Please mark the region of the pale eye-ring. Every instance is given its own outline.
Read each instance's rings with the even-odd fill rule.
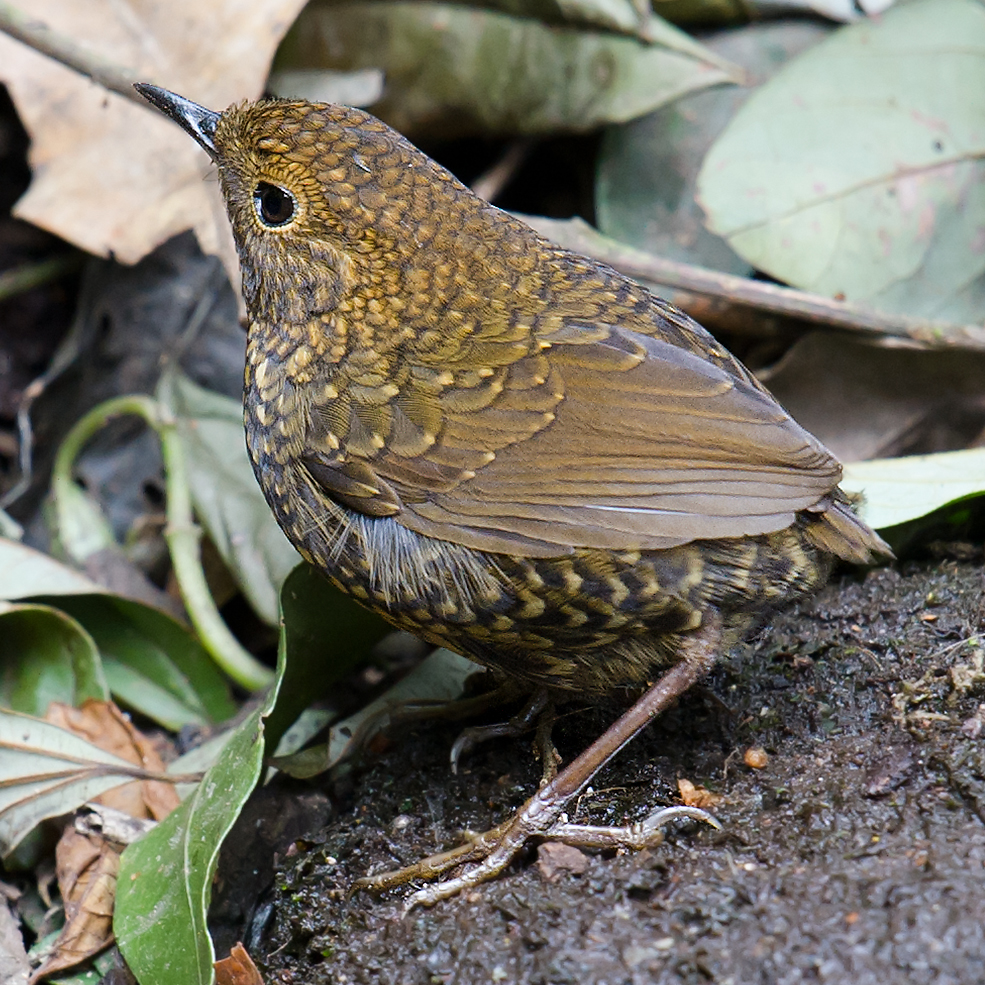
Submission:
[[[257,216],[264,225],[271,228],[283,226],[293,218],[296,208],[296,200],[290,192],[282,187],[265,182],[258,182],[253,195],[254,206]]]

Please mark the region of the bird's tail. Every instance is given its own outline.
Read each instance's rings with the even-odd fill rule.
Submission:
[[[877,554],[893,559],[894,553],[887,543],[856,515],[849,500],[840,489],[836,489],[807,514],[807,522],[803,531],[807,540],[820,549],[844,560],[858,564],[872,564]]]

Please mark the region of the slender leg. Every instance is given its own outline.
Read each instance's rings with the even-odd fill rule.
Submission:
[[[530,837],[552,838],[556,833],[562,841],[573,842],[580,826],[569,824],[563,813],[567,804],[588,784],[597,771],[635,737],[650,722],[711,669],[717,659],[721,636],[721,620],[717,612],[707,611],[702,626],[682,639],[678,661],[624,714],[607,731],[528,800],[511,819],[472,840],[470,844],[399,871],[357,880],[352,889],[380,890],[403,884],[413,878],[434,878],[464,861],[482,860],[459,875],[424,888],[410,895],[405,902],[405,912],[418,905],[431,905],[492,878],[502,872]],[[625,844],[636,849],[656,842],[660,833],[656,826],[669,819],[668,811],[658,811],[640,825],[625,829],[586,828],[584,843],[591,845]],[[705,813],[687,808],[670,809],[670,815],[709,818]],[[613,830],[626,836],[610,841]]]
[[[562,760],[553,742],[552,733],[555,720],[555,716],[553,703],[549,703],[540,716],[537,725],[534,743],[535,756],[542,762],[542,778],[539,786],[544,786],[555,778]]]

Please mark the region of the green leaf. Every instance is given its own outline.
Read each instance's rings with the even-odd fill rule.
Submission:
[[[200,387],[178,371],[163,375],[157,396],[172,410],[188,471],[190,487],[196,514],[253,608],[262,619],[274,626],[278,620],[278,593],[288,573],[299,563],[299,557],[277,525],[255,479],[246,451],[241,403]]]
[[[707,155],[698,180],[700,199],[708,215],[708,224],[751,264],[790,284],[822,294],[867,302],[885,310],[977,323],[985,306],[985,129],[985,9],[977,0],[918,0],[892,9],[879,19],[844,28],[790,63],[750,98]]]
[[[367,658],[373,645],[393,629],[381,617],[363,608],[351,597],[341,592],[311,566],[302,563],[293,571],[284,584],[281,602],[283,614],[281,646],[287,657],[287,664],[278,702],[268,722],[267,730],[272,749],[276,747],[282,735],[308,705],[322,697],[338,681],[348,676],[356,666]]]
[[[142,985],[207,985],[213,981],[214,950],[206,925],[207,911],[219,849],[260,776],[264,746],[265,720],[273,707],[284,670],[284,655],[281,651],[276,678],[262,705],[239,725],[197,788],[160,824],[140,840],[130,845],[122,855],[114,919],[114,931],[127,963]]]
[[[531,19],[554,25],[567,24],[598,28],[636,36],[644,40],[650,40],[649,22],[651,18],[649,0],[570,0],[457,0],[464,6],[497,11],[502,14]]]
[[[858,511],[868,524],[876,528],[884,528],[922,517],[942,507],[973,496],[985,494],[985,447],[927,455],[853,463],[845,466],[841,488],[864,497]]]
[[[96,501],[75,482],[59,483],[58,492],[47,505],[50,511],[59,553],[80,566],[91,556],[102,551],[116,549],[117,544],[109,522]]]
[[[88,698],[107,700],[108,690],[96,644],[81,624],[56,608],[39,604],[15,604],[0,602],[0,706],[38,717],[44,716],[50,703],[54,701],[77,705]]]
[[[260,775],[265,742],[274,745],[298,712],[319,693],[312,680],[324,688],[348,672],[388,628],[382,620],[357,606],[310,567],[301,564],[286,580],[281,598],[284,612],[276,681],[262,706],[230,735],[200,784],[165,821],[123,854],[113,928],[128,964],[144,985],[187,985],[211,982],[214,953],[205,923],[212,879],[220,846]]]
[[[236,707],[227,684],[204,648],[189,630],[166,614],[135,601],[107,596],[79,596],[60,600],[57,604],[86,628],[98,647],[109,686],[116,699],[175,732],[186,724],[208,725],[223,721],[236,713]]]
[[[599,229],[608,236],[663,257],[684,261],[744,276],[752,274],[752,267],[740,258],[722,238],[705,229],[702,213],[695,199],[697,173],[705,153],[753,90],[745,87],[727,86],[691,93],[642,118],[607,127],[599,153],[596,180],[596,216]],[[747,70],[750,83],[759,84],[789,58],[825,37],[829,30],[817,23],[789,21],[753,24],[740,29],[719,34],[705,42],[712,51]]]
[[[0,711],[0,854],[7,856],[28,833],[42,820],[69,812],[103,792],[131,779],[135,769],[133,765],[65,730],[48,722],[12,711]]]
[[[550,133],[560,131],[587,131],[602,123],[632,119],[695,89],[736,80],[730,68],[683,33],[654,17],[647,27],[658,43],[646,45],[634,39],[606,33],[562,27],[552,28],[533,20],[439,3],[375,0],[371,2],[309,3],[282,44],[276,65],[280,69],[325,68],[339,70],[383,68],[387,82],[384,98],[372,111],[403,132]]]
[[[447,649],[441,648],[436,650],[384,694],[349,717],[331,726],[327,743],[288,756],[276,762],[276,766],[295,778],[306,779],[326,771],[348,756],[353,749],[368,741],[377,733],[386,729],[395,713],[405,706],[436,704],[451,701],[461,696],[466,679],[480,669],[477,664]]]
[[[807,14],[817,14],[834,20],[847,22],[855,20],[862,16],[879,14],[892,4],[894,0],[653,0],[654,9],[662,16],[676,24],[702,26],[733,24],[744,24],[751,18],[768,18],[798,13]]]
[[[100,593],[105,590],[82,574],[41,552],[10,539],[0,538],[0,599],[11,600],[46,595]]]

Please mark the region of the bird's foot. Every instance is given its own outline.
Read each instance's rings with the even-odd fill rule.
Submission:
[[[510,820],[470,840],[468,844],[404,869],[358,880],[351,889],[385,890],[418,878],[437,879],[461,864],[476,863],[463,872],[412,893],[405,902],[404,913],[419,905],[431,905],[500,875],[531,838],[552,839],[583,846],[643,848],[662,841],[661,825],[674,817],[685,816],[701,819],[718,826],[711,816],[696,808],[678,807],[655,812],[641,824],[622,828],[589,827],[570,824],[564,810],[590,782],[600,768],[713,666],[721,641],[721,618],[710,609],[700,628],[682,638],[678,663],[668,670],[644,695],[583,752],[533,795]]]
[[[470,835],[467,843],[449,851],[435,855],[404,868],[356,880],[351,891],[365,890],[379,892],[397,887],[418,879],[437,879],[461,865],[476,863],[458,875],[424,887],[409,895],[402,906],[404,915],[417,906],[430,906],[496,877],[505,869],[531,838],[547,841],[555,841],[583,848],[605,849],[620,848],[638,850],[659,845],[663,840],[663,826],[674,819],[685,818],[703,821],[717,828],[721,828],[716,819],[704,810],[683,806],[663,808],[654,811],[643,821],[624,826],[595,826],[570,823],[558,806],[542,797],[549,785],[532,798],[508,821],[482,834]]]
[[[492,725],[468,727],[461,732],[450,750],[450,760],[453,773],[457,773],[460,758],[479,744],[493,739],[507,737],[517,738],[536,727],[535,754],[542,762],[544,769],[543,784],[552,780],[556,774],[560,759],[551,741],[551,732],[554,720],[554,706],[548,691],[542,688],[535,692],[520,711],[507,722]]]

